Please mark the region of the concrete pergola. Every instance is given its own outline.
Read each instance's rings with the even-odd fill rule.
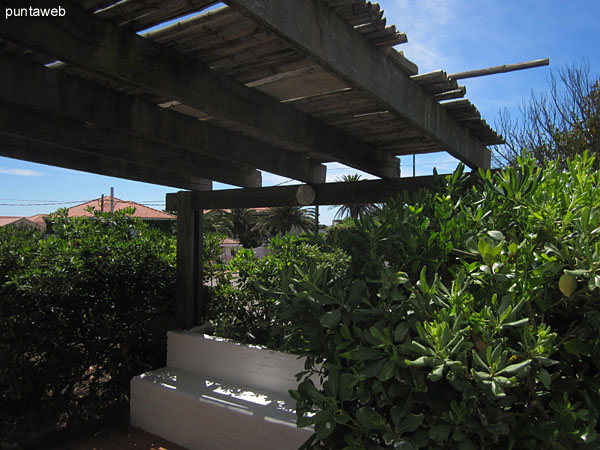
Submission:
[[[406,42],[406,36],[387,24],[378,5],[361,0],[226,0],[223,5],[211,0],[61,0],[62,16],[31,17],[33,12],[55,7],[52,1],[33,0],[27,4],[27,17],[10,17],[0,23],[0,156],[174,187],[186,190],[167,196],[167,209],[178,211],[178,325],[190,329],[199,319],[202,242],[202,210],[211,208],[379,202],[396,193],[429,185],[431,177],[400,179],[399,155],[446,151],[472,168],[490,168],[489,146],[503,141],[481,118],[479,112],[464,96],[466,90],[442,71],[423,74],[393,46]],[[339,162],[376,176],[381,179],[354,183],[326,183],[326,162]],[[298,180],[299,186],[262,187],[261,170]],[[212,192],[212,180],[244,188]],[[152,31],[142,31],[195,12],[199,14]],[[22,8],[22,1],[0,0],[5,8]]]

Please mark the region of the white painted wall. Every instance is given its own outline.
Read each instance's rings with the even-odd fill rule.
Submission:
[[[296,428],[295,402],[289,395],[288,390],[297,388],[295,374],[304,369],[304,361],[293,355],[276,352],[259,347],[243,345],[187,331],[168,332],[168,346],[167,367],[134,377],[131,382],[131,424],[192,450],[296,450],[312,434],[312,430]]]

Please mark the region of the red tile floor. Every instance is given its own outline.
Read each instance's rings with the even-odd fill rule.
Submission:
[[[186,450],[185,448],[167,441],[161,438],[133,427],[130,427],[122,429],[98,432],[94,436],[78,439],[49,448],[49,450],[130,450],[134,449],[145,450]]]

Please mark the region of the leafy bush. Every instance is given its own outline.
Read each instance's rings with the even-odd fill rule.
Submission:
[[[273,330],[272,311],[274,305],[274,296],[269,293],[268,289],[279,289],[281,272],[295,264],[304,267],[313,266],[327,268],[333,271],[337,277],[346,271],[348,258],[340,249],[332,249],[324,252],[318,246],[308,244],[295,235],[272,238],[268,247],[270,253],[259,260],[251,250],[245,249],[238,250],[223,273],[222,271],[210,305],[209,318],[215,334],[222,337],[234,339],[240,342],[266,345],[278,349],[282,340],[281,331]]]
[[[166,331],[175,327],[176,239],[171,235],[149,229],[142,222],[127,215],[127,210],[113,214],[99,213],[93,218],[67,218],[64,211],[49,218],[49,235],[10,227],[0,228],[0,348],[0,448],[24,446],[47,433],[95,420],[127,406],[130,380],[132,376],[166,364]],[[205,238],[205,261],[214,260],[220,252],[218,235]],[[207,277],[214,275],[207,270]]]
[[[567,173],[551,165],[543,171],[531,161],[519,161],[519,165],[496,174],[481,171],[478,178],[463,174],[461,167],[436,189],[394,199],[373,213],[357,219],[348,236],[341,233],[329,237],[329,246],[354,246],[352,267],[341,277],[332,277],[327,267],[297,266],[284,274],[275,319],[286,335],[283,348],[307,356],[307,371],[299,375],[300,386],[290,394],[297,400],[298,425],[315,425],[315,433],[303,448],[344,449],[420,448],[439,449],[568,449],[599,448],[597,433],[600,399],[600,176],[593,168],[593,160],[586,155],[569,162]],[[316,387],[308,376],[315,373],[322,377],[323,388]]]

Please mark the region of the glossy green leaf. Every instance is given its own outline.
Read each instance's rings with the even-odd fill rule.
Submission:
[[[550,389],[551,380],[551,376],[545,368],[540,368],[538,372],[538,377],[546,389]]]
[[[339,323],[341,319],[341,307],[336,309],[328,312],[322,315],[319,319],[319,321],[323,327],[328,328],[332,328],[336,327]]]
[[[572,276],[566,273],[565,273],[560,277],[558,286],[560,290],[564,296],[569,297],[574,293],[577,287],[577,283],[576,279]]]
[[[498,242],[502,241],[504,238],[504,234],[500,231],[497,230],[487,231],[488,236],[489,236],[494,240]]]
[[[379,358],[384,354],[381,350],[369,347],[363,346],[358,346],[356,350],[353,351],[353,357],[358,360],[364,361],[367,360],[371,360]]]
[[[354,389],[358,381],[351,373],[345,372],[341,374],[340,378],[339,397],[340,401],[344,401],[349,400],[353,397]]]
[[[444,369],[444,364],[441,364],[436,367],[428,374],[427,378],[433,382],[437,382],[438,381],[442,378]]]
[[[573,339],[563,342],[563,346],[565,350],[569,353],[573,355],[579,355],[583,349],[585,345],[580,339]]]
[[[529,366],[531,364],[531,360],[526,360],[519,363],[508,365],[498,372],[498,374],[511,375],[521,371],[525,368]]]
[[[445,441],[449,439],[451,432],[453,428],[451,425],[442,423],[441,424],[437,424],[430,427],[429,432],[429,436],[432,440],[440,442],[441,441]]]
[[[377,412],[374,408],[370,407],[361,407],[356,410],[356,418],[359,423],[364,427],[369,430],[378,428],[384,425],[385,423],[381,414]]]
[[[423,414],[416,415],[411,413],[405,416],[399,423],[396,427],[397,433],[409,433],[413,432],[419,428],[423,422],[424,418]]]
[[[402,342],[406,336],[410,328],[409,322],[405,321],[399,323],[396,327],[394,331],[394,341],[397,342]]]

